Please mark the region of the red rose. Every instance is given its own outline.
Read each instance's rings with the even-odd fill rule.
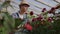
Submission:
[[[54,6],[53,8],[52,6],[51,10],[55,10]]]
[[[27,30],[31,31],[32,30],[32,26],[29,24],[25,24],[24,26]]]
[[[46,8],[43,8],[42,12],[46,11]]]
[[[52,7],[50,11],[47,12],[49,13],[54,13],[55,7]]]
[[[38,19],[34,18],[33,17],[32,22],[37,21],[37,20]]]
[[[53,20],[50,16],[48,19],[49,23],[50,22]]]
[[[41,21],[41,19],[44,19],[42,18],[44,17],[40,16],[36,19]]]
[[[30,13],[30,15],[33,15],[34,14],[32,10]]]

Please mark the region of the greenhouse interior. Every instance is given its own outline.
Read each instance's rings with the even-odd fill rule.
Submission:
[[[60,0],[0,0],[0,34],[60,34]]]

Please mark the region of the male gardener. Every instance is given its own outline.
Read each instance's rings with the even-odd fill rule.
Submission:
[[[18,19],[21,19],[19,21],[24,20],[22,23],[22,25],[24,25],[25,23],[29,19],[27,19],[27,14],[26,13],[29,7],[31,6],[25,0],[22,0],[19,6],[20,9],[18,12],[11,15],[13,16],[14,19],[18,18]],[[17,24],[17,22],[15,24],[17,24],[18,25],[17,28],[19,28],[18,30],[20,31],[19,29],[21,29],[22,30],[20,27],[21,25],[19,23],[21,23],[21,22],[18,22],[18,24]],[[20,34],[20,32],[16,32],[15,34]],[[19,25],[18,24],[19,24]],[[23,27],[23,26],[22,26]]]
[[[13,18],[17,18],[24,19],[25,15],[25,14],[27,11],[30,5],[24,0],[22,0],[19,6],[20,9],[19,12],[18,12],[14,14],[13,13]]]

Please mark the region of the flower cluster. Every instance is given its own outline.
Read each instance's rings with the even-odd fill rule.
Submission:
[[[50,23],[54,22],[53,17],[54,16],[49,15],[51,16],[47,15],[50,14],[47,10],[46,12],[46,8],[43,8],[42,11],[42,13],[36,16],[38,17],[34,18],[36,17],[32,18],[31,23],[30,22],[26,22],[28,23],[24,25],[25,29],[30,30],[30,31],[34,28],[32,27],[37,27],[42,24],[42,25],[46,25],[48,21],[48,23]],[[33,16],[34,14],[33,10],[32,12],[31,10],[30,15]],[[56,8],[51,8],[51,10],[54,10]]]

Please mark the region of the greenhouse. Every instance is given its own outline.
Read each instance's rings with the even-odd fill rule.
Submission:
[[[0,34],[60,34],[60,0],[0,0]]]

